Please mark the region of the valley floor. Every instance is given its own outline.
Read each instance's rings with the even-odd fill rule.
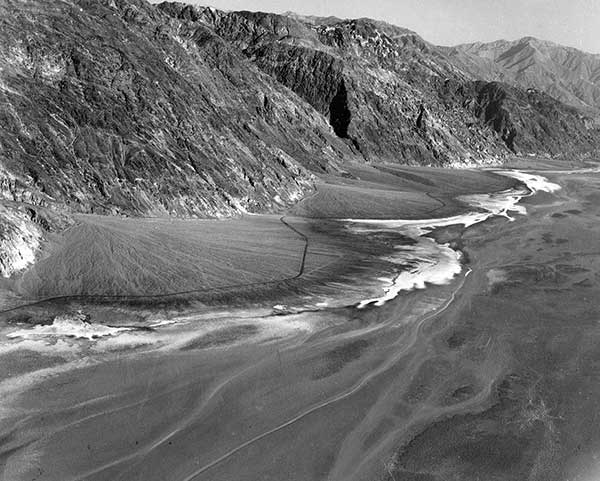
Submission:
[[[464,251],[465,268],[451,283],[405,292],[380,307],[352,307],[381,288],[381,271],[390,268],[384,259],[403,239],[389,235],[356,236],[334,218],[412,218],[449,216],[465,210],[457,195],[505,190],[515,182],[486,172],[399,168],[351,169],[346,179],[325,179],[317,194],[284,216],[249,217],[236,222],[125,220],[84,217],[48,248],[46,256],[9,288],[16,293],[5,307],[13,308],[45,296],[68,296],[2,313],[0,356],[0,478],[10,480],[269,480],[567,480],[592,481],[599,474],[598,446],[600,327],[599,173],[561,170],[561,166],[536,164],[536,169],[563,189],[522,200],[529,213],[510,222],[500,216],[466,229],[451,226],[434,232],[436,238]],[[146,298],[186,290],[191,282],[196,292],[156,301]],[[272,282],[276,285],[210,290],[218,286]],[[124,301],[75,296],[127,295]]]

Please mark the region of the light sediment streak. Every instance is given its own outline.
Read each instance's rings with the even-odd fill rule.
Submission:
[[[441,285],[449,282],[462,271],[461,253],[453,249],[447,244],[440,244],[425,235],[437,228],[455,225],[462,225],[466,228],[496,216],[506,217],[510,221],[514,220],[513,214],[526,215],[525,206],[518,205],[522,198],[531,196],[541,191],[551,193],[560,190],[560,186],[539,175],[509,170],[495,171],[501,175],[517,179],[526,186],[508,189],[501,192],[460,196],[458,199],[477,209],[460,215],[434,219],[407,220],[403,219],[391,220],[371,220],[345,219],[352,224],[348,227],[354,232],[363,232],[392,231],[413,239],[415,244],[407,246],[397,246],[395,254],[384,259],[400,266],[401,271],[394,279],[383,279],[387,282],[382,296],[361,301],[356,307],[363,308],[369,305],[380,306],[397,296],[400,292],[426,288],[427,284]]]

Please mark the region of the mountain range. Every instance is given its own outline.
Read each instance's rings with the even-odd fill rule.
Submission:
[[[472,75],[485,80],[506,82],[524,88],[536,88],[567,104],[580,108],[595,116],[600,115],[600,55],[588,53],[531,37],[525,37],[515,41],[501,40],[489,43],[471,43],[445,49],[453,63]]]
[[[533,39],[443,48],[431,44],[410,30],[367,18],[349,20],[249,12],[229,12],[177,3],[150,4],[143,0],[6,0],[0,4],[0,198],[12,216],[5,216],[0,241],[13,247],[19,235],[34,235],[21,224],[29,221],[43,231],[55,223],[56,215],[77,212],[126,215],[205,217],[280,210],[312,191],[316,177],[325,173],[343,175],[347,162],[385,162],[452,167],[496,163],[511,155],[591,156],[600,148],[600,134],[594,119],[599,107],[598,57]]]

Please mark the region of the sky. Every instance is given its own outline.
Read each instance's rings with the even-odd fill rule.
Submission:
[[[478,41],[490,41],[500,39],[514,40],[526,36],[531,36],[584,50],[588,52],[600,54],[600,0],[375,0],[371,1],[357,0],[179,0],[229,10],[249,10],[281,13],[287,11],[322,16],[334,15],[343,18],[369,17],[384,20],[390,23],[414,30],[427,40],[438,45],[450,45]]]

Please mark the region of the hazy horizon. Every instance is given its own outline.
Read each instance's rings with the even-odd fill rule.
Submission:
[[[368,17],[381,20],[413,30],[428,41],[438,45],[454,45],[478,41],[487,42],[503,39],[512,40],[530,36],[568,46],[596,54],[600,53],[600,37],[596,34],[600,21],[600,3],[592,0],[503,0],[497,1],[481,0],[386,0],[370,3],[357,0],[305,0],[301,5],[290,0],[189,0],[185,3],[210,6],[220,9],[262,11],[280,13],[292,11],[298,14],[347,18]]]

